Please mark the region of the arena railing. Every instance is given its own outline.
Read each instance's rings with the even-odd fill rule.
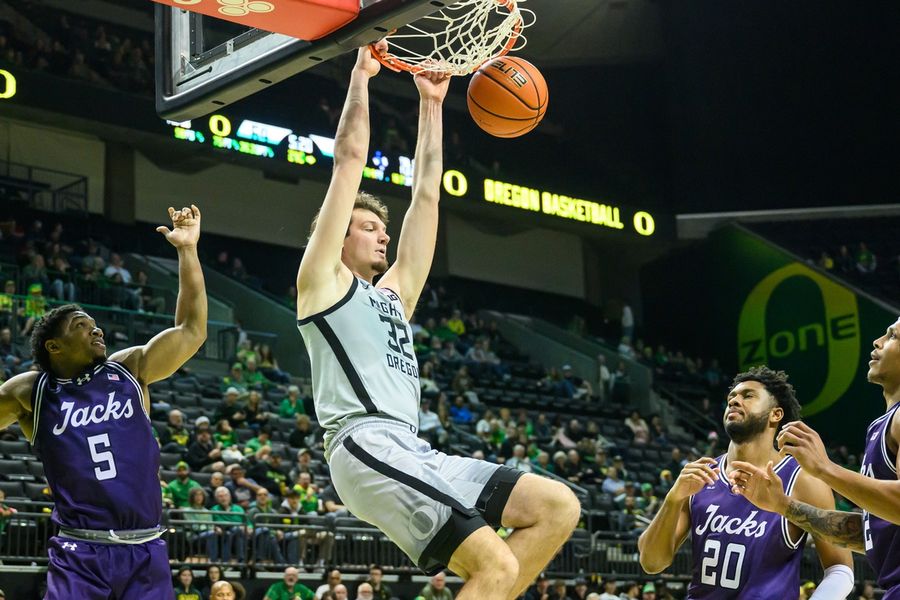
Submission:
[[[248,575],[261,568],[280,570],[302,558],[313,564],[318,560],[320,545],[333,535],[331,555],[323,555],[324,563],[349,572],[366,572],[370,564],[382,564],[386,572],[418,573],[417,567],[379,530],[356,518],[313,515],[289,515],[262,513],[233,526],[244,545],[244,554],[235,556],[232,566],[246,571]],[[565,578],[593,575],[609,578],[642,580],[648,577],[640,565],[636,531],[628,533],[578,530],[546,569],[547,576]],[[0,570],[29,564],[45,565],[47,561],[47,542],[57,529],[50,519],[51,503],[11,498],[4,502],[19,511],[7,521],[0,540]],[[224,554],[208,555],[209,544],[225,542],[225,528],[220,537],[215,528],[219,523],[185,519],[185,509],[169,509],[165,516],[167,529],[164,538],[168,542],[170,561],[173,566],[187,563],[200,565],[224,562]],[[677,552],[670,567],[660,577],[668,580],[686,582],[692,577],[693,561],[690,544],[685,544]],[[823,571],[814,548],[806,545],[801,563],[801,580],[820,581]],[[859,581],[875,578],[874,572],[864,556],[854,554],[855,578]],[[191,511],[201,515],[222,515],[214,511]],[[300,554],[304,543],[309,552],[307,557]],[[272,543],[277,544],[281,556],[273,552]]]
[[[0,187],[13,196],[18,196],[27,202],[29,206],[42,210],[57,212],[69,211],[86,212],[88,199],[88,180],[85,175],[66,172],[13,162],[0,162]]]
[[[116,347],[122,347],[127,344],[143,343],[159,332],[173,326],[173,315],[149,313],[85,303],[79,303],[97,322],[104,331],[104,336],[110,344]],[[209,320],[207,340],[198,352],[196,357],[217,360],[227,360],[234,356],[240,332],[233,323]],[[18,343],[27,342],[20,332],[25,320],[13,319],[10,325],[13,335],[13,340]],[[28,296],[13,295],[15,308],[24,306]],[[254,332],[254,339],[274,339],[275,335],[262,332]],[[47,309],[68,303],[45,298]]]

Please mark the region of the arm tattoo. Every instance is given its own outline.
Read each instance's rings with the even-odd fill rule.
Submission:
[[[833,544],[861,553],[865,553],[862,516],[860,513],[821,509],[792,499],[785,514],[787,519],[809,533],[822,538]]]

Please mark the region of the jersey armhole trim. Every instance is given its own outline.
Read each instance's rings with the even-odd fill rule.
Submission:
[[[896,465],[896,455],[892,461],[887,443],[887,439],[890,434],[893,419],[897,416],[897,410],[893,410],[887,417],[881,435],[881,440],[880,447],[884,460],[888,467],[895,475],[897,474]]]
[[[140,383],[125,365],[116,361],[107,361],[107,365],[123,374],[135,387],[137,391],[141,407],[148,421],[150,421],[150,414],[145,403],[143,389]]]
[[[807,533],[804,531],[796,542],[791,539],[788,519],[781,515],[780,519],[783,538],[788,548],[795,550],[800,547],[807,537]],[[798,466],[789,479],[786,485],[785,494],[790,497],[792,493],[802,468]]]
[[[29,442],[33,447],[37,439],[41,404],[44,391],[46,388],[46,383],[49,375],[45,372],[36,379],[32,388],[31,397],[32,413],[33,417],[32,434]]]
[[[315,320],[320,319],[334,312],[340,308],[350,300],[355,292],[359,284],[357,277],[354,275],[349,289],[345,295],[337,303],[326,309],[310,316],[301,319],[297,319],[298,328]]]

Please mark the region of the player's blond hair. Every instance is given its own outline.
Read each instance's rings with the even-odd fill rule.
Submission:
[[[370,211],[379,217],[386,227],[389,222],[389,216],[387,207],[376,197],[366,192],[359,191],[354,202],[353,209],[362,209]],[[315,230],[321,209],[315,214],[311,223],[308,238],[310,238]],[[346,235],[349,235],[349,222],[348,227]]]

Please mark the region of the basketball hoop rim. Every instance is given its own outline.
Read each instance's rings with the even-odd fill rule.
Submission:
[[[382,55],[376,51],[376,41],[368,45],[372,56],[385,67],[395,72],[405,71],[416,74],[427,70],[422,65],[410,63],[395,56],[389,52]],[[470,71],[473,73],[485,63],[496,58],[507,55],[516,45],[524,25],[524,20],[520,15],[509,38],[503,48]],[[513,13],[517,7],[517,0],[490,0]],[[397,31],[395,28],[384,37],[388,38]],[[438,68],[433,70],[440,71]]]

